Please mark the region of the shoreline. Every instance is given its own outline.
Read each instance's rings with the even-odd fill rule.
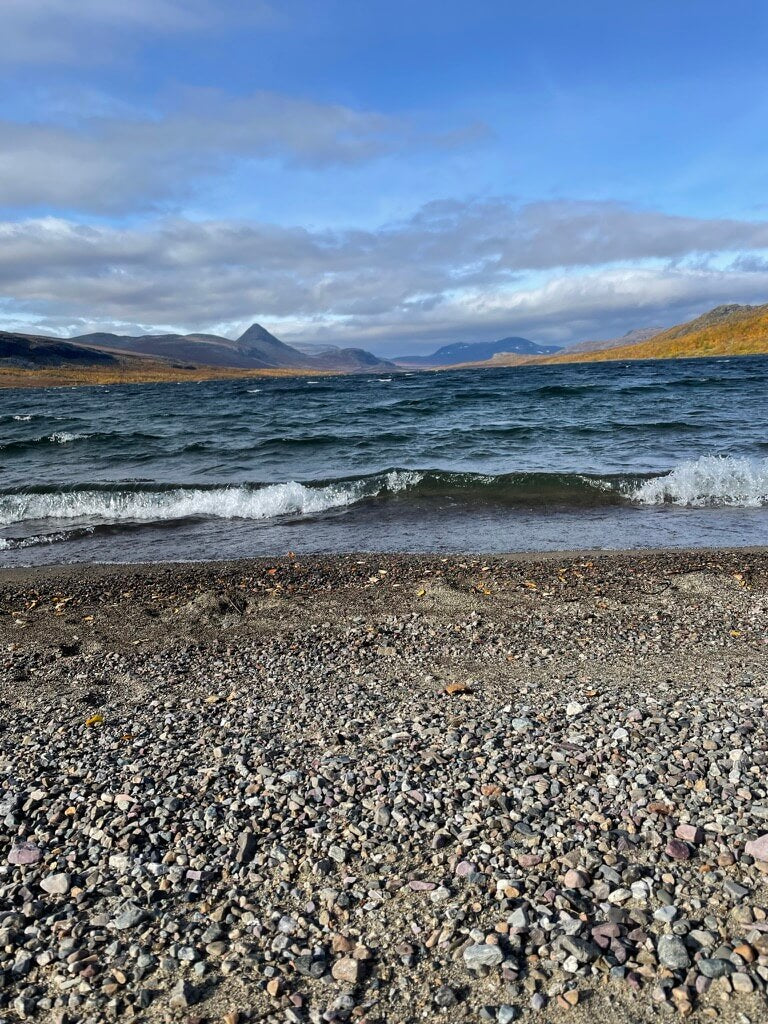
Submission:
[[[309,1022],[440,1020],[645,1024],[665,1015],[735,1024],[764,1019],[768,1002],[768,675],[768,548],[471,556],[331,555],[227,562],[44,567],[0,570],[0,789],[3,1012],[48,1021],[133,1017],[154,1024],[172,1019]]]
[[[277,555],[263,555],[226,559],[215,559],[121,562],[56,562],[15,566],[0,566],[0,588],[5,579],[23,579],[31,575],[60,576],[76,574],[80,580],[92,576],[95,580],[112,574],[177,570],[181,573],[191,570],[209,570],[216,573],[242,571],[269,565],[316,562],[379,561],[393,560],[420,564],[458,561],[509,564],[519,562],[525,564],[584,559],[607,561],[644,561],[650,559],[664,560],[730,558],[749,556],[768,557],[768,545],[627,548],[623,549],[597,549],[519,550],[492,552],[457,551],[448,553],[395,551],[308,552]]]
[[[222,380],[239,380],[302,377],[324,377],[342,375],[341,371],[301,369],[234,369],[223,367],[201,367],[171,370],[163,367],[148,370],[141,368],[130,370],[119,368],[112,370],[99,368],[92,371],[85,369],[62,369],[59,374],[46,370],[0,368],[0,391],[15,389],[23,390],[131,385],[199,383]]]
[[[355,376],[384,372],[379,370],[337,370],[290,368],[244,370],[217,366],[170,370],[163,368],[148,370],[139,368],[107,370],[100,368],[93,370],[63,368],[59,375],[47,369],[39,370],[0,366],[0,389],[36,389],[170,383],[199,383],[211,381],[263,378]],[[694,354],[660,355],[615,354],[609,357],[603,354],[604,350],[574,353],[569,356],[510,356],[506,360],[429,366],[400,363],[385,372],[403,374],[520,368],[621,363],[675,362],[691,360],[706,360],[760,358],[768,357],[768,349],[737,351],[725,349]]]

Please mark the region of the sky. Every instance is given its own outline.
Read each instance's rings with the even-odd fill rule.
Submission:
[[[633,328],[678,323],[721,303],[768,303],[768,5],[740,0],[644,0],[643,4],[567,0],[417,0],[0,0],[0,328],[68,336],[104,329],[125,333],[209,331],[234,337],[256,320],[287,341],[362,346],[384,356],[431,351],[440,345],[519,335],[554,344],[618,336]]]

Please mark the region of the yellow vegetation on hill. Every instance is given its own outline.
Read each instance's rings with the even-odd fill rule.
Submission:
[[[591,352],[565,353],[537,360],[541,363],[590,362],[611,360],[689,358],[714,356],[751,355],[768,353],[768,304],[754,307],[720,307],[697,319],[664,331],[643,342]]]
[[[132,360],[125,363],[111,366],[55,366],[36,369],[31,368],[5,367],[0,368],[0,388],[97,386],[125,384],[168,383],[186,382],[191,383],[209,380],[297,376],[325,376],[331,371],[287,370],[272,369],[250,370],[200,366],[192,368],[178,368],[162,362]]]

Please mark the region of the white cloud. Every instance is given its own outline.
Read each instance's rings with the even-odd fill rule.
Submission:
[[[432,203],[407,220],[372,230],[313,231],[249,222],[163,220],[132,228],[80,224],[60,217],[0,223],[0,296],[10,322],[65,330],[69,325],[137,324],[149,329],[210,330],[262,318],[289,339],[363,343],[383,351],[523,332],[540,339],[567,340],[674,320],[724,301],[758,302],[768,300],[768,268],[758,255],[768,247],[768,224],[761,222],[683,218],[606,203],[540,203],[523,206],[496,201]]]

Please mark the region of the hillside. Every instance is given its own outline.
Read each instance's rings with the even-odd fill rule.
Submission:
[[[704,357],[768,354],[768,304],[752,306],[731,304],[716,307],[697,318],[664,330],[654,328],[638,329],[613,342],[609,347],[603,347],[603,342],[588,342],[578,343],[552,355],[542,356],[502,353],[481,361],[467,361],[460,366],[470,368],[487,368],[533,364],[540,365],[618,360],[690,358]]]
[[[206,334],[125,336],[103,331],[66,339],[14,332],[0,332],[0,387],[48,386],[209,380],[239,377],[363,372],[396,370],[395,365],[361,349],[331,347],[319,352],[305,353],[285,344],[260,325],[254,324],[236,340]]]
[[[189,381],[194,382],[205,380],[313,374],[324,374],[332,371],[313,367],[293,369],[220,367],[204,365],[123,350],[116,346],[100,348],[93,346],[94,339],[107,343],[119,337],[114,335],[88,335],[89,345],[50,337],[0,331],[0,388],[68,386]]]
[[[623,346],[636,345],[649,339],[662,332],[663,328],[659,327],[650,327],[631,330],[621,337],[599,340],[585,340],[568,346],[563,350],[563,354],[598,351]]]
[[[756,306],[744,306],[734,305],[720,306],[695,319],[660,332],[647,340],[636,344],[626,344],[603,350],[586,352],[567,352],[536,361],[544,363],[587,362],[608,360],[690,358],[713,356],[768,354],[768,304]]]
[[[256,369],[275,370],[305,370],[349,372],[371,369],[392,369],[394,365],[360,349],[333,349],[310,354],[288,345],[255,322],[238,338],[234,340],[210,334],[176,334],[129,336],[106,333],[88,334],[70,340],[75,343],[111,352],[121,352],[214,367],[250,370]]]
[[[58,366],[65,364],[81,366],[109,366],[117,363],[116,357],[106,352],[96,352],[84,347],[57,339],[11,332],[0,331],[0,366],[21,369],[33,369]]]

